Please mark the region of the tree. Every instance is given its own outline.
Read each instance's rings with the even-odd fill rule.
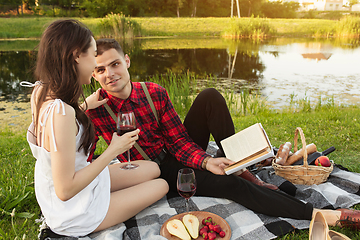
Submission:
[[[230,11],[229,7],[231,0],[199,0],[197,6],[196,16],[199,17],[226,17],[230,16]]]
[[[55,6],[59,6],[59,0],[41,0],[40,3],[42,5],[47,5],[52,6],[53,14],[54,18],[56,16],[55,7]]]
[[[270,1],[262,4],[261,9],[261,11],[264,17],[273,18],[295,18],[296,16],[296,11],[300,8],[300,4],[297,2],[287,2],[275,1],[270,2]]]
[[[261,6],[264,1],[265,0],[240,0],[240,11],[242,14],[242,16],[246,16],[247,14],[247,17],[256,16],[262,15],[261,14]]]
[[[21,14],[23,14],[23,5],[24,1],[22,0],[2,0],[1,3],[1,4],[8,5],[14,8],[16,8],[18,16],[19,14],[20,16],[19,8],[20,6],[21,10]]]
[[[185,0],[177,0],[177,17],[180,17],[180,10],[183,6],[183,4]]]
[[[352,6],[359,3],[359,0],[348,0],[348,5],[350,9],[350,12],[352,10]]]
[[[192,0],[192,5],[193,9],[192,10],[191,17],[196,17],[196,13],[198,0]]]

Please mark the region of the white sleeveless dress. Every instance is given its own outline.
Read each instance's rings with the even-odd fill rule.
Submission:
[[[98,227],[105,217],[109,208],[110,198],[110,178],[108,166],[83,190],[67,201],[63,201],[58,198],[55,192],[52,175],[50,152],[41,146],[36,146],[36,139],[32,133],[34,133],[34,124],[31,123],[27,135],[27,139],[34,157],[36,158],[35,172],[34,176],[35,180],[35,192],[38,203],[45,218],[46,224],[50,227],[52,231],[58,234],[77,237],[86,235],[92,232]],[[53,127],[53,117],[54,111],[61,112],[65,115],[64,103],[60,99],[56,99],[54,102],[50,103],[39,118],[42,119],[41,126],[42,133],[44,131],[44,127],[47,120],[51,121],[51,128],[52,136],[51,141],[54,141],[55,150],[56,152],[56,146]],[[88,156],[81,150],[76,152],[75,167],[75,172],[90,164],[87,160]],[[83,130],[83,126],[79,124],[79,130],[76,136],[76,150],[80,145],[80,140]]]

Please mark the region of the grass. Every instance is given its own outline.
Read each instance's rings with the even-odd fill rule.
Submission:
[[[276,35],[276,31],[274,27],[270,25],[268,20],[257,18],[250,18],[243,20],[245,19],[232,18],[228,28],[227,28],[221,33],[222,37],[229,38],[236,38],[234,39],[243,38],[264,38]]]
[[[1,168],[0,180],[0,239],[10,239],[21,238],[25,235],[27,239],[37,239],[38,224],[34,224],[35,218],[40,212],[35,196],[33,183],[34,175],[33,171],[35,162],[25,138],[25,129],[18,129],[15,131],[8,129],[7,126],[2,126],[0,133],[0,170]]]
[[[153,17],[151,18],[128,18],[127,20],[131,21],[133,26],[140,25],[141,31],[141,37],[220,37],[231,24],[234,19],[228,18],[171,18]],[[266,28],[270,28],[271,35],[277,37],[358,37],[359,27],[359,17],[347,17],[340,21],[325,19],[266,19]],[[45,26],[57,18],[41,17],[31,17],[27,18],[0,18],[0,39],[25,38],[40,38]],[[93,32],[96,37],[102,36],[102,22],[105,19],[95,18],[77,18],[89,27]],[[239,24],[248,22],[250,18],[235,19]],[[341,26],[352,24],[350,29]],[[261,35],[258,31],[257,35]]]
[[[287,141],[293,142],[295,127],[302,127],[307,143],[314,143],[320,152],[333,145],[337,150],[331,154],[331,159],[355,172],[360,172],[360,167],[358,146],[360,135],[360,106],[346,106],[336,105],[333,99],[320,99],[316,102],[310,102],[309,98],[297,99],[293,96],[289,99],[288,104],[278,111],[267,105],[266,100],[257,95],[251,94],[245,89],[238,96],[227,90],[222,90],[234,120],[236,131],[243,129],[257,122],[261,122],[266,130],[272,145],[277,146]],[[35,160],[32,156],[25,137],[26,129],[22,127],[11,128],[2,122],[0,126],[0,167],[1,171],[0,176],[0,239],[36,239],[39,227],[35,220],[40,212],[34,193],[33,175]],[[217,79],[209,76],[199,84],[194,82],[195,76],[188,73],[177,75],[170,72],[168,74],[156,76],[148,80],[160,82],[166,87],[177,111],[183,120],[191,104],[193,98],[201,89],[218,85]],[[308,239],[308,229],[284,235],[281,239]],[[352,239],[360,239],[360,232],[337,228],[331,228],[345,234]],[[100,141],[96,153],[101,153],[106,147],[105,141]],[[85,91],[88,95],[92,89],[86,87]],[[360,209],[359,203],[355,208]]]
[[[131,39],[137,36],[141,35],[141,31],[140,26],[136,21],[131,20],[131,19],[126,17],[122,14],[109,14],[100,20],[99,26],[101,34],[101,37],[107,37],[120,38],[124,39],[125,38],[129,38]]]

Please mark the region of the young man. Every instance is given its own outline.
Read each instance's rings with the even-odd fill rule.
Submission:
[[[198,95],[185,119],[183,124],[174,109],[166,91],[163,87],[153,83],[146,83],[159,119],[158,123],[140,83],[131,82],[128,70],[130,66],[130,60],[128,55],[124,54],[119,44],[114,39],[99,39],[97,43],[97,66],[92,76],[100,83],[102,89],[96,93],[106,100],[113,113],[124,111],[134,111],[136,118],[137,126],[140,130],[139,138],[137,142],[149,158],[160,163],[161,177],[167,181],[171,191],[176,192],[176,181],[178,169],[189,167],[194,168],[197,181],[196,195],[230,199],[256,212],[268,215],[310,220],[315,212],[322,211],[330,225],[334,225],[337,220],[346,218],[351,214],[359,221],[360,213],[356,211],[346,211],[318,210],[313,208],[311,204],[302,202],[284,193],[270,189],[271,185],[263,187],[264,183],[256,180],[255,184],[241,177],[245,175],[255,178],[246,170],[240,177],[235,174],[231,175],[224,175],[224,167],[233,163],[224,157],[213,158],[205,152],[211,133],[221,150],[220,141],[225,138],[235,133],[232,120],[224,99],[215,89],[206,89]],[[97,138],[101,135],[108,144],[116,127],[116,123],[103,105],[95,109],[87,111],[94,124]],[[137,148],[131,148],[131,159],[144,159]],[[126,154],[117,156],[120,161],[126,162]]]

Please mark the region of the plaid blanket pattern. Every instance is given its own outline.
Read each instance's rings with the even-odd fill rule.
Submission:
[[[296,229],[305,229],[309,227],[309,221],[267,216],[262,214],[256,213],[230,200],[215,198],[194,196],[190,200],[190,209],[193,211],[207,211],[218,215],[225,219],[230,225],[232,232],[231,240],[257,240],[274,239]],[[314,207],[319,208],[333,209],[340,208],[348,208],[360,202],[360,174],[347,171],[335,166],[327,182],[319,185],[306,186],[302,185],[293,185],[284,179],[274,174],[271,167],[265,168],[256,175],[266,181],[275,184],[286,191],[293,192],[296,198],[304,201],[313,203]],[[142,239],[157,240],[166,240],[159,233],[162,225],[165,221],[174,215],[185,212],[185,200],[179,196],[170,197],[164,197],[159,201],[147,208],[129,220],[106,230],[83,237],[79,238],[81,240],[138,240]],[[75,238],[63,238],[66,239],[77,239]]]

